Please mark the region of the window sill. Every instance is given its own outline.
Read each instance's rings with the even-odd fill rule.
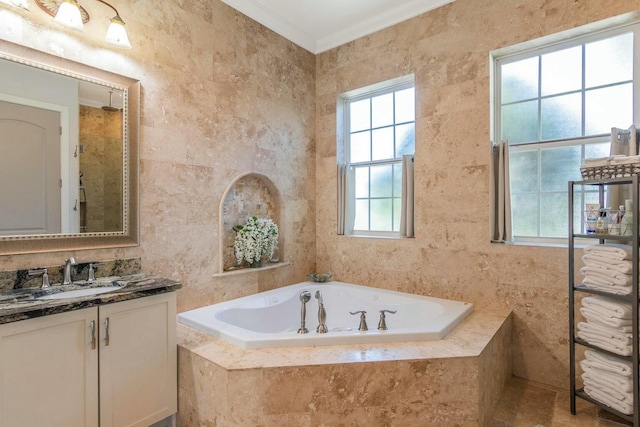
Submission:
[[[358,234],[352,234],[348,235],[339,235],[339,237],[352,238],[365,238],[374,239],[393,240],[397,240],[412,239],[415,237],[406,237],[395,235],[378,235]]]
[[[275,269],[288,266],[292,263],[288,262],[279,262],[275,263],[267,262],[262,267],[254,268],[244,267],[246,268],[239,268],[225,271],[221,273],[217,273],[212,275],[213,278],[234,275],[239,275],[251,273],[260,272],[267,270]]]

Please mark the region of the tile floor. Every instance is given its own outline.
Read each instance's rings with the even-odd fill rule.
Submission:
[[[598,410],[595,405],[580,399],[577,400],[577,415],[570,414],[569,392],[566,390],[522,380],[514,377],[508,385],[501,403],[495,413],[490,427],[611,427],[630,426],[630,423],[602,410]]]

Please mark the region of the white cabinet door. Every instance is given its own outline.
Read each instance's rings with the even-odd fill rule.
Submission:
[[[97,340],[97,307],[74,311],[0,325],[0,427],[87,427],[98,426],[98,349],[92,345],[92,326]]]
[[[146,427],[175,413],[177,409],[177,372],[176,359],[177,353],[175,333],[176,323],[176,294],[172,292],[99,307],[100,331],[100,427],[118,427],[133,426]]]

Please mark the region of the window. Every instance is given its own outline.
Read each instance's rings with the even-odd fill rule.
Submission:
[[[415,95],[413,76],[346,94],[339,98],[344,114],[344,124],[343,147],[339,147],[338,152],[342,152],[345,165],[346,190],[343,195],[345,234],[401,235],[401,216],[403,212],[403,156],[413,155],[415,150]],[[412,195],[408,203],[413,203]],[[411,205],[411,216],[414,209]]]
[[[634,90],[635,64],[639,58],[637,42],[638,25],[634,24],[549,45],[500,57],[495,56],[494,115],[494,134],[496,140],[508,140],[510,151],[511,212],[514,240],[550,241],[568,238],[568,204],[568,180],[581,180],[580,167],[583,158],[609,156],[611,127],[626,128],[637,122],[638,89]],[[597,193],[585,188],[577,197],[574,221],[577,227],[583,226],[581,205],[597,201]]]

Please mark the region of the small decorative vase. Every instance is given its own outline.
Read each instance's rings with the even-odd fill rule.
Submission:
[[[262,260],[258,260],[260,261],[253,262],[249,264],[249,267],[252,268],[258,268],[262,267]]]

